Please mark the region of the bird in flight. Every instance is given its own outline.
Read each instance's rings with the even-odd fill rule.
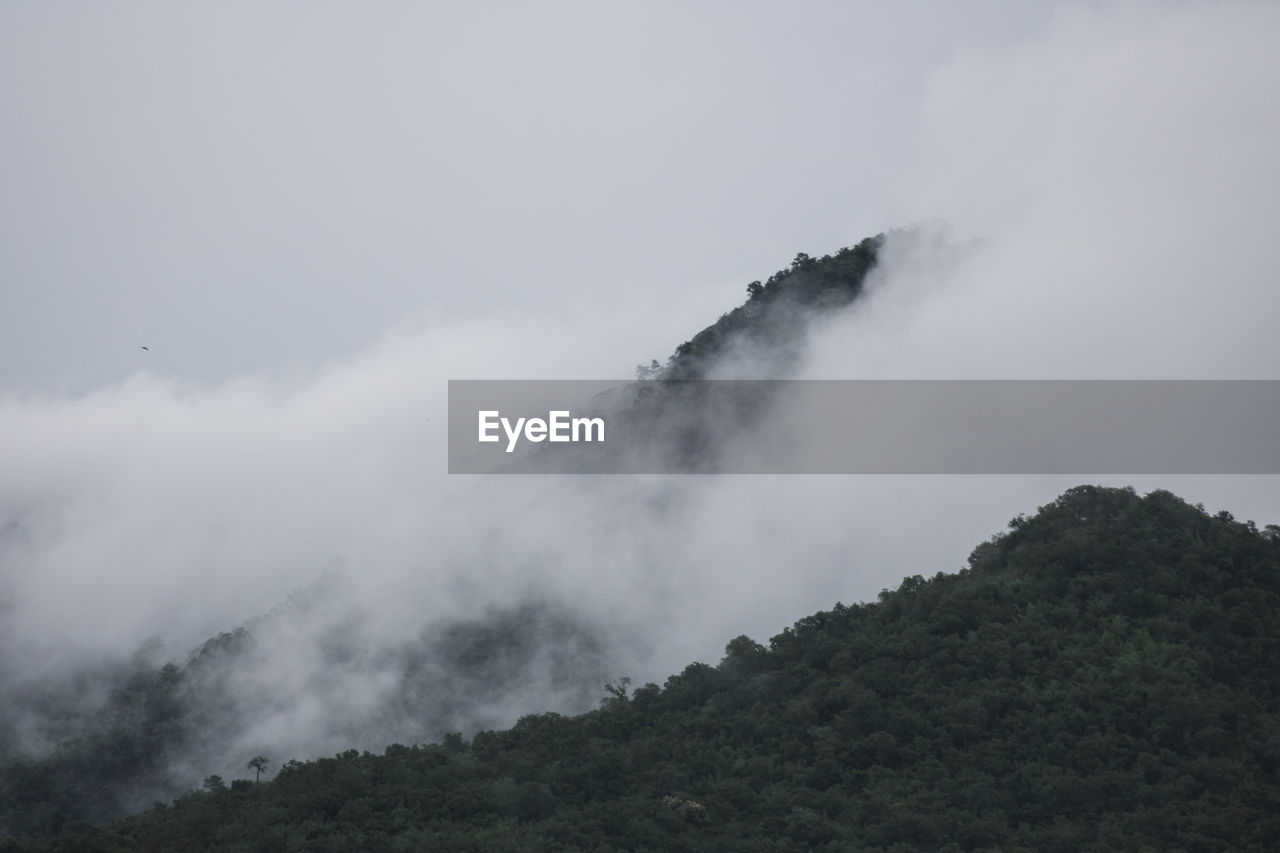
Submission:
[[[140,346],[140,349],[147,351],[149,351],[149,347],[145,346]]]

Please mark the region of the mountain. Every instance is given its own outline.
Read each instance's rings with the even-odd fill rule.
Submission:
[[[0,837],[55,835],[130,813],[176,796],[220,765],[227,754],[268,749],[270,744],[245,740],[244,721],[289,717],[279,705],[297,694],[273,689],[264,653],[274,643],[289,641],[319,653],[323,675],[335,684],[349,685],[372,671],[394,686],[380,690],[378,703],[340,703],[341,719],[324,719],[333,741],[385,744],[392,739],[436,740],[453,730],[471,732],[515,719],[514,708],[590,708],[602,680],[611,677],[610,641],[605,628],[564,602],[527,598],[475,616],[423,624],[416,637],[388,639],[355,623],[347,612],[326,606],[324,589],[303,590],[272,613],[212,638],[181,659],[165,660],[156,643],[144,646],[130,661],[95,661],[53,674],[26,675],[22,662],[0,658]],[[803,348],[805,331],[812,316],[849,304],[859,296],[885,238],[880,234],[818,259],[799,253],[789,267],[747,287],[749,299],[675,349],[664,367],[650,366],[650,378],[702,378],[732,357],[750,357],[755,369],[785,370]],[[679,407],[666,399],[648,401],[655,418],[667,418]],[[16,521],[0,529],[0,553],[8,538],[23,535]],[[306,694],[333,693],[328,685],[307,685]]]
[[[975,548],[962,572],[908,577],[870,603],[836,606],[801,620],[763,645],[743,636],[730,641],[718,666],[694,663],[661,685],[610,684],[598,709],[578,716],[526,715],[512,729],[449,737],[427,746],[390,745],[381,755],[351,751],[315,761],[287,763],[269,782],[208,780],[204,788],[126,820],[58,840],[9,840],[1,850],[524,850],[951,851],[1272,850],[1280,831],[1280,528],[1207,513],[1167,492],[1080,486]]]
[[[772,381],[700,383],[692,380],[769,380],[794,378],[816,319],[825,318],[856,301],[865,291],[867,277],[876,266],[888,235],[880,234],[818,259],[800,252],[788,268],[777,271],[764,282],[754,281],[747,286],[748,299],[675,348],[664,364],[655,359],[636,368],[636,382],[614,387],[592,396],[589,412],[574,411],[609,422],[610,441],[586,444],[543,444],[530,448],[528,455],[512,458],[499,454],[501,465],[476,471],[500,470],[505,473],[726,473],[722,456],[725,442],[752,432],[775,404],[780,388]],[[910,245],[916,254],[936,260],[959,251],[936,232],[915,228],[892,231],[897,245]],[[565,404],[551,388],[542,406],[528,404],[532,410],[550,411]],[[478,408],[503,408],[491,397]]]
[[[866,276],[876,265],[887,235],[880,234],[818,259],[799,252],[788,268],[777,271],[764,282],[754,281],[747,285],[748,301],[732,310],[676,348],[664,366],[655,361],[637,368],[638,377],[676,380],[718,378],[716,370],[735,357],[747,361],[752,369],[747,378],[774,378],[789,371],[802,352],[810,321],[815,314],[829,313],[850,304],[863,293]],[[894,233],[901,240],[908,234],[917,241],[931,240],[935,252],[941,248],[942,237],[919,229],[904,229]],[[774,376],[760,375],[763,365],[769,365]]]

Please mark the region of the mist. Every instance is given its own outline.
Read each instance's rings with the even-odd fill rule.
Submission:
[[[307,14],[281,56],[269,49],[289,15],[237,7],[220,18],[131,7],[98,48],[82,33],[56,43],[109,61],[108,83],[89,83],[93,66],[37,64],[31,48],[0,61],[46,75],[0,89],[20,117],[65,108],[12,141],[0,252],[5,336],[0,426],[0,692],[14,696],[106,666],[188,664],[226,701],[166,783],[180,790],[214,773],[235,777],[254,753],[278,762],[512,724],[522,713],[586,711],[614,678],[661,682],[693,660],[715,662],[739,633],[762,640],[835,601],[867,601],[905,576],[959,570],[974,546],[1079,481],[1164,489],[1262,524],[1280,521],[1276,478],[954,477],[460,477],[446,474],[446,381],[452,378],[626,378],[742,301],[745,284],[785,265],[798,250],[820,255],[902,223],[936,220],[955,250],[944,258],[891,234],[864,296],[836,316],[815,318],[798,378],[1277,378],[1280,262],[1267,239],[1280,216],[1279,12],[1263,5],[1135,4],[1104,8],[1065,5],[1035,16],[994,5],[949,37],[951,23],[806,7],[787,22],[753,6],[735,38],[713,35],[735,17],[704,10],[675,33],[667,19],[560,6],[548,19],[389,9],[390,20],[361,20],[353,38],[371,65],[349,80],[328,67],[339,12]],[[831,14],[850,32],[886,32],[903,53],[867,44],[856,60],[819,64],[805,38],[844,48]],[[25,752],[48,750],[64,723],[32,713],[12,723]],[[148,88],[158,107],[128,94],[159,60],[200,95]],[[501,73],[448,37],[492,26]],[[10,6],[3,14],[27,32],[56,32],[57,14]],[[207,640],[243,626],[253,643],[198,660]],[[149,25],[169,35],[136,62],[120,50]],[[520,626],[521,643],[468,662],[468,651]],[[774,375],[777,365],[736,362],[727,375]],[[546,58],[529,44],[572,45],[564,59]],[[512,68],[538,68],[526,91]],[[73,140],[87,126],[97,144],[82,150]],[[443,85],[452,62],[468,85]],[[100,693],[73,693],[90,714]],[[853,104],[872,118],[846,123]],[[405,165],[448,160],[451,170]],[[601,85],[581,69],[603,65]]]

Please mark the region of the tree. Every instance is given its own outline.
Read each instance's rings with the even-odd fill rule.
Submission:
[[[601,700],[602,706],[607,707],[618,705],[622,705],[628,703],[628,689],[631,682],[631,677],[623,677],[618,680],[616,684],[604,684],[604,688],[611,696]]]
[[[725,655],[719,667],[722,672],[739,676],[751,676],[759,673],[769,667],[768,651],[764,646],[743,634],[728,643],[725,649]]]
[[[251,759],[246,766],[249,769],[254,769],[256,773],[255,782],[259,780],[261,772],[265,769],[268,764],[268,758],[262,755],[258,755]]]
[[[656,359],[652,359],[649,365],[637,365],[635,375],[638,380],[648,380],[657,378],[661,372],[662,367]]]
[[[820,261],[803,252],[797,254],[792,262],[791,267],[793,271],[814,269]]]

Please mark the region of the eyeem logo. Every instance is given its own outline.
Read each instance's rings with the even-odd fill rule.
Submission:
[[[546,440],[553,442],[588,442],[605,440],[605,423],[603,418],[572,417],[568,410],[548,411],[548,419],[536,418],[517,418],[513,425],[509,418],[501,416],[499,410],[480,410],[478,414],[478,440],[483,443],[500,442],[499,427],[506,433],[507,441],[506,453],[513,452],[522,434],[525,440],[536,443]]]

